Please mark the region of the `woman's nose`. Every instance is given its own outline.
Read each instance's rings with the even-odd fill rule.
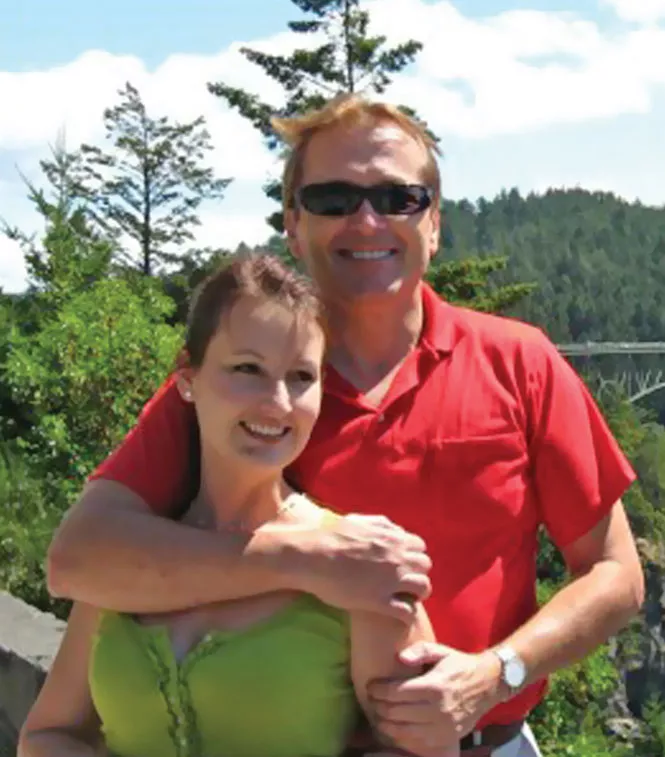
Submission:
[[[291,411],[292,407],[291,397],[288,387],[284,381],[278,381],[272,383],[265,398],[266,407],[271,409],[280,413],[287,413]]]

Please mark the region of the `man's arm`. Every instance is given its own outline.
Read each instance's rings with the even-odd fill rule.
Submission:
[[[124,612],[164,612],[283,589],[294,589],[315,594],[325,602],[347,609],[364,609],[408,620],[413,612],[410,603],[398,600],[400,592],[424,599],[430,590],[427,575],[431,564],[422,541],[383,518],[345,517],[327,529],[266,527],[247,537],[237,533],[202,531],[154,514],[143,500],[124,485],[99,478],[87,485],[80,500],[71,510],[55,534],[48,556],[48,588],[53,594]]]
[[[583,658],[621,629],[638,611],[644,599],[644,578],[636,546],[621,501],[617,501],[608,516],[589,532],[561,551],[572,578],[534,617],[506,640],[525,661],[528,673],[527,683],[531,683]]]
[[[634,541],[620,500],[593,529],[562,550],[572,581],[564,587],[526,623],[505,640],[526,663],[529,684],[582,659],[627,623],[638,611],[644,596],[643,575]],[[477,654],[467,654],[441,645],[424,644],[415,646],[400,658],[413,666],[435,665],[428,674],[404,683],[372,684],[369,693],[379,701],[376,708],[382,720],[382,730],[404,748],[425,755],[422,745],[448,743],[456,728],[458,737],[470,732],[481,717],[509,695],[501,683],[501,662],[492,650]]]

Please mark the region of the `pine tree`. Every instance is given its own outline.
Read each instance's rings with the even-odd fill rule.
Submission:
[[[127,238],[139,246],[139,259],[125,251],[122,261],[138,268],[145,275],[153,275],[160,265],[177,260],[176,249],[194,238],[193,228],[200,223],[196,210],[204,200],[221,198],[230,180],[216,178],[214,169],[203,164],[212,147],[203,116],[187,124],[172,123],[165,117],[154,118],[149,115],[137,89],[128,83],[119,91],[120,103],[104,112],[106,137],[112,147],[108,153],[98,147],[85,144],[69,157],[76,174],[76,193],[89,203],[97,224],[124,244]],[[47,175],[58,169],[47,161],[42,166]]]
[[[478,258],[466,258],[459,260],[446,261],[434,264],[428,272],[426,278],[436,292],[448,302],[466,306],[483,312],[504,313],[538,287],[533,283],[516,283],[497,285],[492,283],[491,275],[506,268],[508,258],[501,256]]]
[[[47,181],[44,188],[25,180],[29,198],[43,222],[45,231],[40,240],[3,222],[2,233],[19,243],[24,254],[30,287],[25,299],[26,305],[33,302],[33,315],[41,319],[53,314],[66,300],[87,289],[95,282],[108,276],[112,269],[112,259],[115,247],[112,240],[95,230],[90,218],[88,205],[81,197],[77,188],[76,157],[65,150],[61,143],[53,147],[51,160],[42,162]]]
[[[387,48],[385,36],[368,36],[369,13],[359,8],[359,0],[290,0],[309,18],[288,22],[289,29],[296,34],[321,36],[322,43],[313,49],[298,48],[289,56],[271,55],[245,47],[240,50],[246,58],[259,66],[273,79],[280,83],[285,90],[286,102],[281,109],[264,102],[257,96],[223,83],[208,83],[209,91],[225,100],[260,131],[270,149],[275,151],[281,145],[270,124],[271,116],[290,116],[320,107],[334,95],[345,92],[366,92],[383,93],[392,80],[391,76],[410,64],[423,45],[413,39],[392,48]],[[281,184],[273,180],[265,186],[266,195],[277,201],[281,200]],[[279,232],[283,231],[282,212],[275,212],[267,220]],[[414,112],[404,107],[405,112]]]

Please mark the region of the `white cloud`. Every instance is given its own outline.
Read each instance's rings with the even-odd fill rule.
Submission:
[[[204,247],[208,246],[214,248],[235,249],[242,241],[251,246],[264,243],[274,232],[266,222],[267,212],[260,211],[254,212],[234,213],[233,215],[206,213],[201,216],[202,223],[200,230],[197,234],[197,243]]]
[[[572,123],[630,113],[644,113],[650,109],[654,94],[654,85],[665,81],[665,28],[627,30],[615,36],[604,36],[598,25],[575,14],[525,10],[515,10],[480,19],[465,18],[449,1],[426,5],[417,0],[375,0],[371,7],[374,29],[396,42],[415,37],[425,44],[412,73],[398,78],[388,92],[390,100],[408,102],[419,111],[436,132],[467,138],[485,138],[499,134],[518,133],[548,125]],[[460,82],[471,95],[465,99],[456,88]]]
[[[201,115],[205,117],[215,150],[212,162],[222,176],[262,181],[272,162],[257,132],[239,115],[223,105],[206,90],[207,81],[221,78],[243,87],[256,86],[254,72],[247,68],[251,65],[235,49],[216,56],[172,56],[153,73],[149,73],[137,58],[96,51],[87,52],[68,65],[44,72],[16,73],[0,73],[0,102],[12,102],[14,107],[0,110],[0,149],[36,149],[46,153],[46,144],[55,142],[59,134],[64,132],[69,147],[85,142],[102,143],[104,135],[102,116],[104,109],[118,101],[117,92],[128,80],[139,90],[149,112],[155,116],[167,115],[174,120],[192,120]]]
[[[66,127],[68,140],[75,144],[99,138],[103,132],[101,117],[103,110],[114,100],[116,91],[126,80],[138,81],[145,76],[145,67],[139,59],[128,56],[117,56],[101,51],[90,51],[66,65],[44,71],[9,73],[0,71],[0,102],[13,104],[0,110],[0,147],[7,149],[22,149],[41,146],[54,141],[59,131]]]
[[[626,21],[647,24],[655,23],[665,18],[665,0],[601,0],[603,5],[610,6],[619,17]]]
[[[412,105],[444,139],[483,140],[514,134],[524,135],[549,126],[566,126],[623,115],[648,113],[665,78],[665,28],[647,24],[665,16],[665,0],[600,0],[613,7],[620,18],[642,24],[615,27],[610,31],[577,12],[512,10],[480,18],[463,16],[463,2],[411,0],[367,0],[372,20],[371,33],[385,34],[392,43],[411,38],[423,41],[424,49],[408,72],[398,76],[385,97]],[[278,107],[284,99],[282,89],[239,52],[244,43],[238,42],[214,55],[172,55],[151,72],[139,58],[92,50],[63,66],[38,72],[16,73],[0,72],[0,101],[13,106],[0,109],[0,161],[5,165],[16,163],[33,180],[39,176],[38,161],[63,131],[70,149],[83,141],[97,143],[103,139],[102,110],[117,101],[116,92],[128,79],[139,89],[150,113],[182,121],[205,116],[215,149],[211,161],[221,177],[235,177],[222,204],[202,215],[203,224],[198,235],[200,243],[231,247],[243,240],[253,244],[264,240],[269,232],[263,221],[269,208],[260,189],[266,178],[277,171],[277,158],[266,150],[258,133],[223,101],[207,92],[206,82],[219,81],[248,90]],[[17,176],[10,186],[0,187],[2,217],[28,230],[33,215],[26,205],[24,188]],[[246,45],[275,53],[286,53],[304,38],[286,31],[263,40],[247,40]],[[8,287],[20,277],[20,259],[4,245],[0,250],[0,284]]]

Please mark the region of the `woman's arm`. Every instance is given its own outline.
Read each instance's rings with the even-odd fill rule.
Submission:
[[[422,604],[417,603],[415,612],[411,620],[407,622],[369,612],[354,612],[351,616],[351,673],[356,694],[370,724],[374,728],[375,720],[371,701],[367,693],[367,686],[370,681],[381,678],[410,678],[420,673],[411,666],[406,666],[398,660],[398,652],[417,641],[436,641],[435,636],[427,614]],[[407,756],[407,753],[395,748],[391,740],[374,730],[374,735],[381,746],[374,750],[375,757]],[[442,750],[441,757],[459,757],[459,750],[455,747]]]
[[[88,605],[74,604],[62,642],[42,689],[21,730],[16,757],[97,757],[105,752],[101,739],[98,717],[91,699],[88,683],[88,666],[92,641],[98,623],[98,610]]]

